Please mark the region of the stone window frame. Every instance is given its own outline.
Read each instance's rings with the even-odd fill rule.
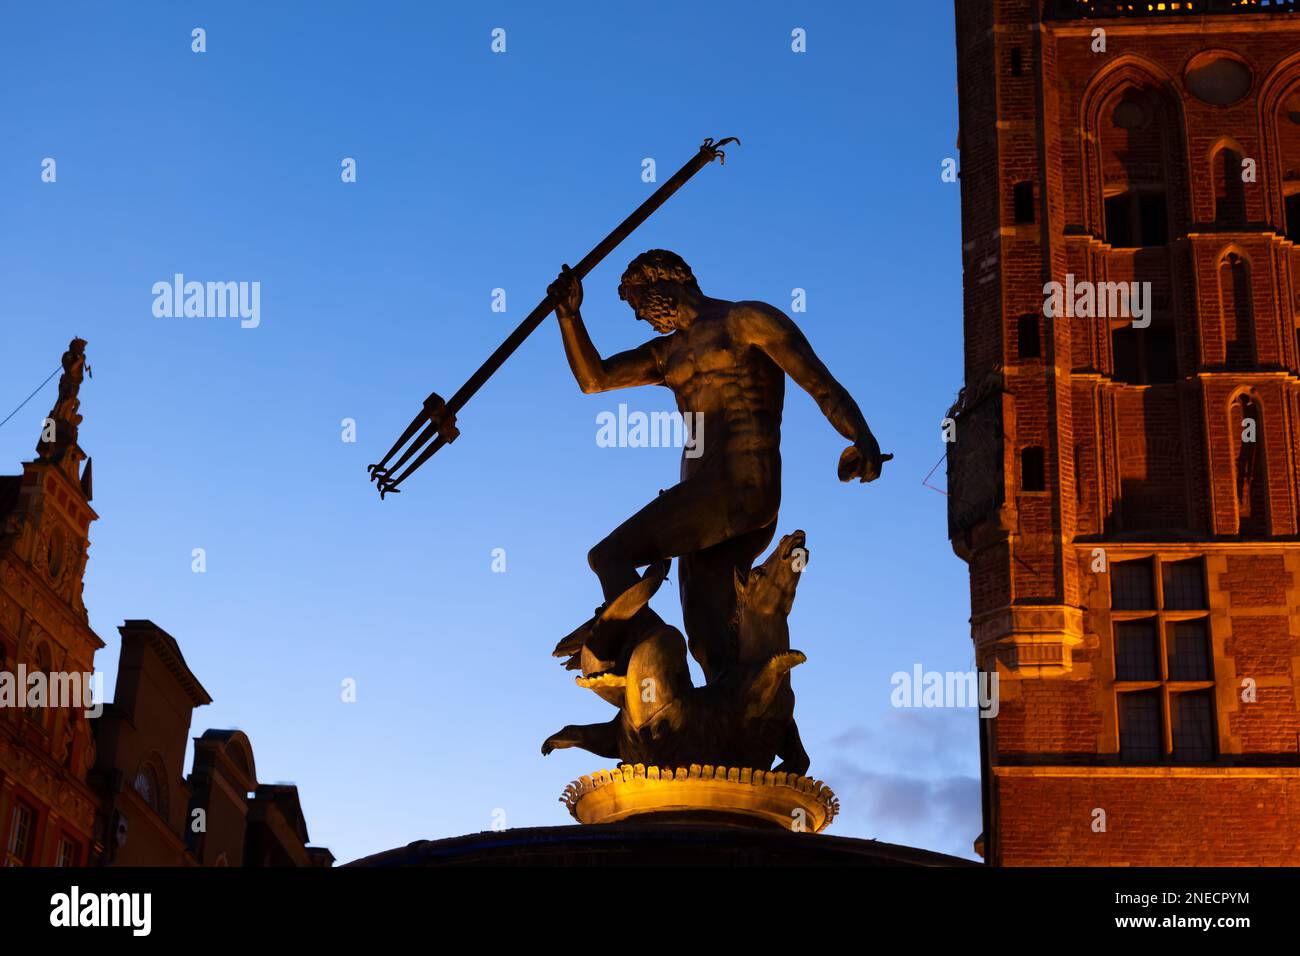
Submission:
[[[5,842],[5,854],[4,865],[8,867],[32,865],[38,818],[38,811],[20,798],[14,802],[10,811]],[[21,845],[15,845],[19,840],[23,841]]]
[[[164,763],[157,752],[152,752],[141,760],[131,780],[131,790],[136,796],[165,822],[170,822],[169,803],[170,798]],[[149,793],[143,793],[138,786],[141,777],[145,780]]]
[[[57,843],[55,860],[52,866],[59,867],[75,867],[80,866],[80,843],[66,834],[60,834]]]
[[[1110,244],[1105,206],[1107,200],[1139,188],[1163,192],[1166,238],[1159,246],[1112,246],[1115,250],[1129,252],[1145,248],[1162,248],[1187,231],[1191,221],[1190,195],[1182,160],[1185,150],[1183,135],[1186,125],[1183,100],[1173,92],[1177,83],[1171,75],[1152,62],[1130,52],[1115,56],[1093,76],[1081,96],[1078,116],[1080,168],[1083,172],[1084,229],[1101,243]],[[1105,182],[1102,136],[1115,108],[1132,90],[1149,97],[1151,106],[1146,125],[1160,120],[1164,166],[1160,181],[1142,180]],[[1140,210],[1134,207],[1133,213],[1140,221]],[[1130,201],[1139,202],[1135,194]]]
[[[1214,761],[1221,755],[1219,735],[1221,718],[1216,694],[1218,665],[1214,651],[1209,594],[1208,566],[1205,554],[1163,554],[1156,552],[1144,557],[1133,555],[1110,563],[1107,592],[1112,604],[1110,611],[1110,633],[1106,643],[1111,665],[1111,693],[1114,699],[1113,713],[1117,758],[1122,754],[1120,722],[1120,696],[1125,693],[1157,691],[1160,699],[1161,753],[1156,761],[1162,764],[1206,762],[1179,759],[1173,749],[1172,697],[1184,693],[1206,693],[1211,703],[1211,753],[1207,760]],[[1160,676],[1158,680],[1120,680],[1117,675],[1117,646],[1118,624],[1154,620],[1157,639],[1158,664]],[[1170,680],[1169,675],[1169,640],[1174,624],[1186,621],[1203,621],[1210,676],[1208,680]],[[1118,564],[1148,563],[1152,574],[1152,609],[1117,609],[1113,606],[1114,570]],[[1165,566],[1193,561],[1200,561],[1204,607],[1196,609],[1170,609],[1165,606]],[[1140,765],[1150,761],[1124,761]]]
[[[1212,197],[1213,221],[1216,226],[1232,231],[1245,231],[1249,220],[1248,203],[1245,184],[1241,177],[1241,162],[1250,155],[1239,141],[1229,136],[1222,136],[1208,149],[1208,168]],[[1221,176],[1226,196],[1221,204],[1218,192]],[[1225,215],[1233,204],[1240,204],[1235,217]],[[1234,156],[1236,160],[1230,172],[1226,163],[1228,156]]]

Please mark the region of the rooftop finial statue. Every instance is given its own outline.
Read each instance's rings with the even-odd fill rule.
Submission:
[[[582,667],[584,683],[621,708],[611,724],[568,728],[549,738],[542,750],[574,745],[625,759],[670,761],[687,752],[716,761],[732,758],[688,745],[691,740],[726,749],[770,706],[788,692],[788,670],[804,658],[790,653],[784,624],[798,579],[786,576],[786,587],[748,588],[753,563],[775,536],[781,495],[780,427],[787,374],[812,396],[830,423],[851,443],[839,458],[839,480],[876,480],[886,459],[856,403],[825,367],[793,321],[779,309],[757,300],[734,302],[705,296],[686,262],[674,252],[655,249],[634,258],[623,275],[618,295],[660,335],[638,347],[603,359],[590,339],[580,312],[583,299],[581,280],[566,265],[550,288],[568,361],[579,385],[586,394],[640,385],[662,385],[673,391],[679,411],[696,426],[681,462],[681,482],[656,497],[591,549],[588,563],[599,578],[605,602],[593,617],[559,642],[554,651],[571,669]],[[684,650],[678,663],[669,629],[645,603],[664,578],[672,558],[677,558],[683,617],[690,648],[710,687],[742,684],[716,696],[715,707],[681,691],[681,677],[687,673]],[[803,774],[809,764],[791,715],[774,747],[787,769]],[[806,560],[802,531],[788,537],[768,560],[802,565]],[[668,698],[647,702],[629,678],[629,664],[637,675],[644,672]],[[742,621],[778,617],[781,640],[771,641],[772,621],[746,634]],[[758,645],[766,650],[763,660],[751,660]]]
[[[59,381],[56,401],[47,419],[36,448],[40,459],[59,460],[66,450],[76,445],[78,429],[83,417],[79,414],[79,390],[85,376],[90,373],[90,367],[86,362],[85,351],[86,341],[80,338],[73,338],[62,357],[62,374]]]

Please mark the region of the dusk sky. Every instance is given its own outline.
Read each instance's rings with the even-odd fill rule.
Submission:
[[[910,4],[748,3],[565,4],[563,14],[539,3],[215,4],[11,4],[0,14],[1,418],[53,371],[73,335],[89,340],[79,443],[94,458],[94,526],[84,594],[111,697],[123,619],[149,618],[173,635],[214,703],[197,711],[190,735],[236,726],[250,735],[261,782],[296,782],[313,843],[330,847],[341,863],[395,846],[492,828],[569,824],[558,797],[568,781],[615,763],[577,749],[541,757],[540,742],[565,724],[605,721],[613,712],[550,658],[551,648],[601,601],[586,551],[677,477],[678,449],[598,447],[599,413],[673,409],[663,387],[583,396],[570,373],[552,317],[461,412],[461,437],[381,504],[366,476],[432,389],[448,397],[543,296],[562,262],[574,263],[658,185],[641,181],[645,157],[664,181],[709,137],[739,136],[724,165],[705,168],[587,279],[583,317],[604,355],[637,345],[653,334],[616,296],[619,275],[633,255],[656,246],[680,252],[709,296],[767,301],[790,314],[895,457],[875,484],[839,484],[835,466],[845,443],[797,385],[787,389],[781,534],[804,528],[811,557],[791,618],[791,644],[809,657],[792,675],[811,774],[836,790],[843,811],[829,831],[969,856],[980,827],[977,718],[973,709],[893,709],[892,673],[973,669],[966,570],[946,541],[945,496],[921,483],[943,454],[939,423],[962,385],[959,186],[939,175],[957,140],[952,4],[931,0]],[[260,324],[242,329],[238,318],[155,317],[152,287],[180,273],[188,280],[260,282]],[[56,388],[53,380],[0,431],[0,472],[13,474],[30,457]],[[675,569],[653,606],[679,624]],[[206,29],[206,53],[191,51],[193,28]],[[793,29],[806,30],[807,53],[791,51]],[[341,182],[343,159],[356,160],[357,182]],[[506,52],[491,52],[493,28],[505,29]],[[192,572],[193,549],[205,549],[206,573]],[[57,181],[42,182],[44,158],[56,160]],[[793,289],[806,289],[806,312],[792,311]],[[495,288],[506,290],[506,312],[491,310]],[[346,679],[356,680],[356,703],[340,699]],[[356,420],[356,442],[343,441],[343,420]]]

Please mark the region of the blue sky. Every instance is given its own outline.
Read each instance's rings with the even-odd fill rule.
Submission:
[[[52,371],[72,335],[86,337],[94,378],[83,386],[81,444],[95,458],[95,523],[85,593],[93,627],[109,643],[98,662],[112,687],[122,619],[148,617],[173,634],[215,703],[198,711],[191,731],[237,726],[251,735],[261,780],[298,783],[312,838],[345,860],[418,840],[489,829],[499,809],[510,827],[569,823],[558,797],[567,781],[611,762],[575,749],[541,758],[539,742],[566,723],[606,720],[608,706],[574,685],[548,653],[601,599],[585,552],[677,476],[677,450],[597,447],[596,416],[603,411],[672,409],[667,389],[581,395],[550,319],[461,413],[462,438],[382,504],[365,476],[432,388],[449,396],[538,300],[562,262],[574,262],[656,187],[641,180],[642,159],[655,158],[661,182],[709,136],[741,136],[724,166],[705,169],[587,279],[584,317],[606,355],[649,337],[614,291],[626,261],[648,247],[674,248],[691,263],[706,294],[791,306],[792,288],[806,289],[807,311],[793,315],[836,377],[854,394],[892,461],[874,485],[840,485],[834,471],[843,441],[796,386],[786,398],[782,532],[805,528],[812,557],[792,617],[792,643],[810,658],[794,675],[800,726],[817,775],[840,793],[845,812],[830,831],[968,855],[979,828],[977,727],[973,710],[896,710],[889,705],[894,671],[971,669],[966,571],[945,540],[945,498],[921,483],[943,452],[938,423],[961,384],[959,189],[939,174],[957,139],[952,5],[931,0],[910,4],[749,3],[539,4],[13,4],[0,13],[0,228],[1,417]],[[178,272],[195,281],[259,281],[262,321],[154,317],[151,287]],[[54,382],[0,431],[0,463],[16,473],[54,396]],[[654,603],[667,619],[681,620],[671,586]],[[357,183],[340,182],[342,158],[357,160]],[[191,52],[192,28],[207,30],[207,53]],[[191,550],[206,549],[207,573],[191,572]],[[40,181],[43,158],[57,160],[57,182]],[[807,53],[791,52],[794,28],[807,30]],[[505,548],[507,572],[492,573],[492,549]],[[506,29],[506,53],[490,52],[495,27]],[[344,678],[357,681],[357,702],[340,701]],[[356,419],[357,442],[342,442],[342,419]],[[507,312],[490,310],[496,287],[506,289]]]

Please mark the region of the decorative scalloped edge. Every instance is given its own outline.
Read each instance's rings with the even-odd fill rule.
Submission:
[[[663,768],[638,764],[620,764],[615,770],[602,770],[590,775],[584,775],[568,784],[559,799],[567,808],[573,817],[577,819],[576,807],[579,800],[588,793],[615,782],[630,782],[636,779],[661,780],[718,780],[730,783],[758,786],[787,786],[812,796],[824,806],[827,812],[825,827],[829,826],[839,811],[840,803],[834,792],[821,781],[798,774],[709,765],[692,764],[687,768]]]
[[[614,688],[621,689],[626,687],[627,679],[625,675],[617,675],[610,673],[602,673],[597,675],[587,676],[576,676],[575,681],[578,686],[590,689],[603,688]]]

